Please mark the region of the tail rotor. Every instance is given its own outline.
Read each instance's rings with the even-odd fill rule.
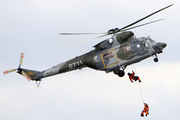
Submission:
[[[21,74],[28,79],[29,82],[31,79],[21,68],[21,66],[23,62],[24,57],[24,53],[21,53],[20,61],[19,66],[17,69],[12,69],[4,71],[2,72],[5,74],[13,72],[17,70],[17,73]]]

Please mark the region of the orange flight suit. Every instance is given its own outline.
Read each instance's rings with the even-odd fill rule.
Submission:
[[[133,82],[132,80],[136,80],[135,81],[139,80],[139,82],[141,82],[140,78],[137,76],[133,76],[135,75],[134,70],[132,74],[128,73],[130,81]]]
[[[149,106],[148,105],[144,103],[145,106],[141,114],[142,117],[144,117],[144,112],[146,115],[146,117],[149,113]]]

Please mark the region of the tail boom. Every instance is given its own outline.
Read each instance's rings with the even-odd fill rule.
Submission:
[[[84,60],[84,56],[79,56],[81,57],[77,57],[66,62],[60,64],[56,66],[54,66],[51,68],[44,71],[43,72],[42,76],[39,76],[43,78],[51,76],[58,74],[59,74],[75,70],[79,69],[83,69],[81,68],[86,67],[85,61]]]

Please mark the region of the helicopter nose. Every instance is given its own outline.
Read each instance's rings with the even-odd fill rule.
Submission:
[[[158,42],[157,45],[162,49],[164,49],[167,45],[168,44],[164,43]]]

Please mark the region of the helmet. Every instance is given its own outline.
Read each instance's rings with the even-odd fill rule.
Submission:
[[[146,103],[143,104],[146,106],[148,106],[148,104]]]

